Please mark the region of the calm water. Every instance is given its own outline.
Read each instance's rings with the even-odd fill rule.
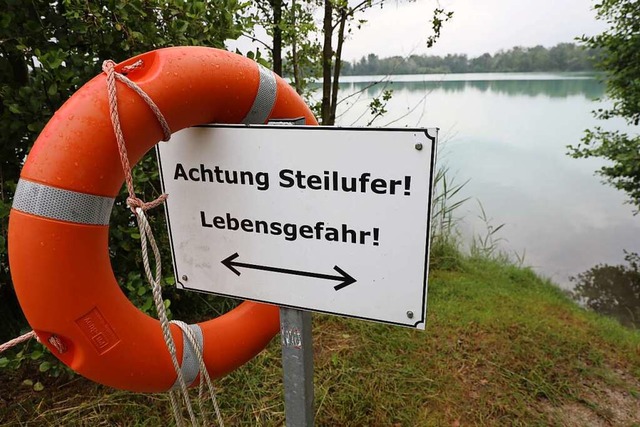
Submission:
[[[481,202],[493,225],[506,224],[499,234],[504,251],[525,254],[525,263],[564,287],[569,287],[569,277],[600,263],[619,263],[623,261],[623,249],[640,251],[640,217],[632,216],[632,206],[624,204],[625,194],[603,184],[593,172],[603,163],[599,160],[575,160],[566,155],[566,145],[579,142],[584,130],[598,123],[589,112],[598,105],[591,100],[603,96],[603,85],[588,75],[538,73],[482,74],[393,76],[394,82],[386,82],[367,88],[376,77],[346,77],[341,87],[343,97],[365,89],[361,94],[352,96],[340,105],[338,125],[366,125],[372,118],[366,113],[368,102],[384,88],[393,89],[393,97],[387,106],[388,113],[373,123],[380,126],[401,126],[439,127],[442,144],[439,153],[439,163],[448,165],[459,183],[469,179],[463,197],[472,197],[460,211],[462,233],[467,241],[476,233],[485,233],[486,227],[479,218],[480,210],[477,200]],[[625,127],[622,122],[610,122],[605,128]]]

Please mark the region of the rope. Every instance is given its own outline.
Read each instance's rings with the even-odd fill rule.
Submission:
[[[164,339],[170,354],[172,363],[177,375],[181,393],[186,405],[192,425],[196,426],[198,425],[190,400],[188,393],[187,386],[177,359],[177,353],[174,340],[170,332],[169,324],[161,292],[161,267],[160,254],[150,226],[142,208],[136,208],[135,212],[141,237],[141,246],[143,263],[148,282],[151,284],[153,297],[156,309],[159,319]],[[179,406],[177,397],[172,390],[170,393],[170,398],[177,425],[182,425],[182,417],[179,416],[178,410]],[[148,242],[153,250],[155,264],[155,278],[151,271],[148,253]]]
[[[31,339],[32,338],[36,337],[36,335],[34,331],[33,330],[31,331],[11,340],[5,343],[0,345],[0,353],[2,353],[7,350],[8,350],[13,347]]]
[[[34,338],[40,343],[41,343],[40,339],[33,330],[29,332],[24,334],[1,345],[0,346],[0,353],[1,353],[15,346],[32,338]],[[67,348],[63,341],[55,334],[49,337],[47,341],[61,354],[65,353],[67,350]]]
[[[117,94],[116,79],[134,91],[147,103],[161,125],[165,142],[171,138],[171,131],[162,113],[150,97],[135,83],[124,75],[132,72],[144,65],[142,60],[123,68],[121,73],[115,72],[115,62],[108,60],[103,62],[103,71],[105,72],[111,120],[113,125],[128,192],[127,205],[136,216],[138,227],[140,231],[142,257],[146,277],[152,288],[153,297],[164,339],[171,357],[172,364],[176,372],[179,385],[179,392],[172,390],[169,393],[173,414],[177,425],[182,426],[183,420],[180,411],[180,394],[186,406],[192,426],[199,426],[191,404],[186,383],[177,359],[177,353],[174,341],[172,337],[161,291],[161,261],[159,249],[148,221],[145,212],[163,203],[167,197],[165,193],[151,202],[144,202],[135,195],[131,170],[117,107]],[[182,322],[176,321],[176,325],[183,331],[195,350],[200,366],[200,373],[205,379],[217,417],[218,423],[223,426],[222,420],[212,384],[202,357],[202,352],[197,343],[190,328]],[[203,382],[201,380],[199,394],[199,408],[203,418],[203,424],[207,424],[202,406],[203,396]],[[148,245],[152,248],[155,266],[155,275],[152,273],[149,260]]]
[[[117,92],[116,79],[121,82],[134,91],[146,102],[156,117],[162,128],[164,137],[162,141],[168,141],[171,136],[171,131],[163,115],[153,100],[135,83],[122,74],[115,72],[115,63],[110,60],[105,60],[103,64],[102,68],[106,75],[107,86],[110,111],[110,116],[116,138],[128,193],[127,204],[134,213],[136,208],[141,208],[145,211],[156,207],[162,204],[168,196],[164,193],[154,200],[147,203],[138,198],[135,193],[129,160],[127,153],[124,136],[121,128],[117,104]],[[142,66],[144,61],[140,60],[135,63],[127,67],[123,67],[123,72],[129,73]]]
[[[203,415],[203,424],[207,425],[207,420],[204,416],[202,405],[205,382],[215,411],[218,424],[222,427],[224,427],[224,423],[220,412],[212,382],[207,370],[199,343],[193,332],[186,323],[176,320],[169,323],[174,324],[180,328],[186,336],[195,351],[199,364],[199,370],[201,374],[201,377],[199,385],[199,400],[200,410]],[[204,382],[202,379],[204,376]]]

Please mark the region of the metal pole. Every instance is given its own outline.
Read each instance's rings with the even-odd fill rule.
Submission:
[[[285,404],[286,427],[310,427],[314,425],[313,361],[312,334],[311,329],[311,313],[295,309],[280,307],[280,317],[282,348],[283,377]]]

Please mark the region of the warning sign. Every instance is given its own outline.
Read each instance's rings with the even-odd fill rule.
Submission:
[[[314,311],[329,313],[424,329],[426,312],[429,224],[437,129],[392,129],[307,127],[303,126],[210,126],[186,129],[174,134],[170,142],[158,144],[162,185],[169,198],[165,204],[177,284],[183,288]]]

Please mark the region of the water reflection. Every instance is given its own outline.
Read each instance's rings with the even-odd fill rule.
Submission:
[[[616,318],[624,325],[636,328],[640,327],[640,255],[628,252],[625,256],[626,265],[598,265],[570,279],[575,285],[573,293],[574,298],[595,311]]]
[[[552,98],[564,98],[571,96],[580,95],[587,99],[601,98],[604,94],[604,86],[595,79],[545,80],[531,79],[533,80],[487,80],[465,81],[420,81],[404,82],[388,81],[379,83],[357,82],[347,82],[340,85],[340,89],[351,93],[363,90],[367,97],[376,97],[382,88],[391,89],[395,91],[428,92],[439,90],[445,93],[474,91],[489,92],[511,96],[522,95],[534,97],[539,96],[544,96]]]

